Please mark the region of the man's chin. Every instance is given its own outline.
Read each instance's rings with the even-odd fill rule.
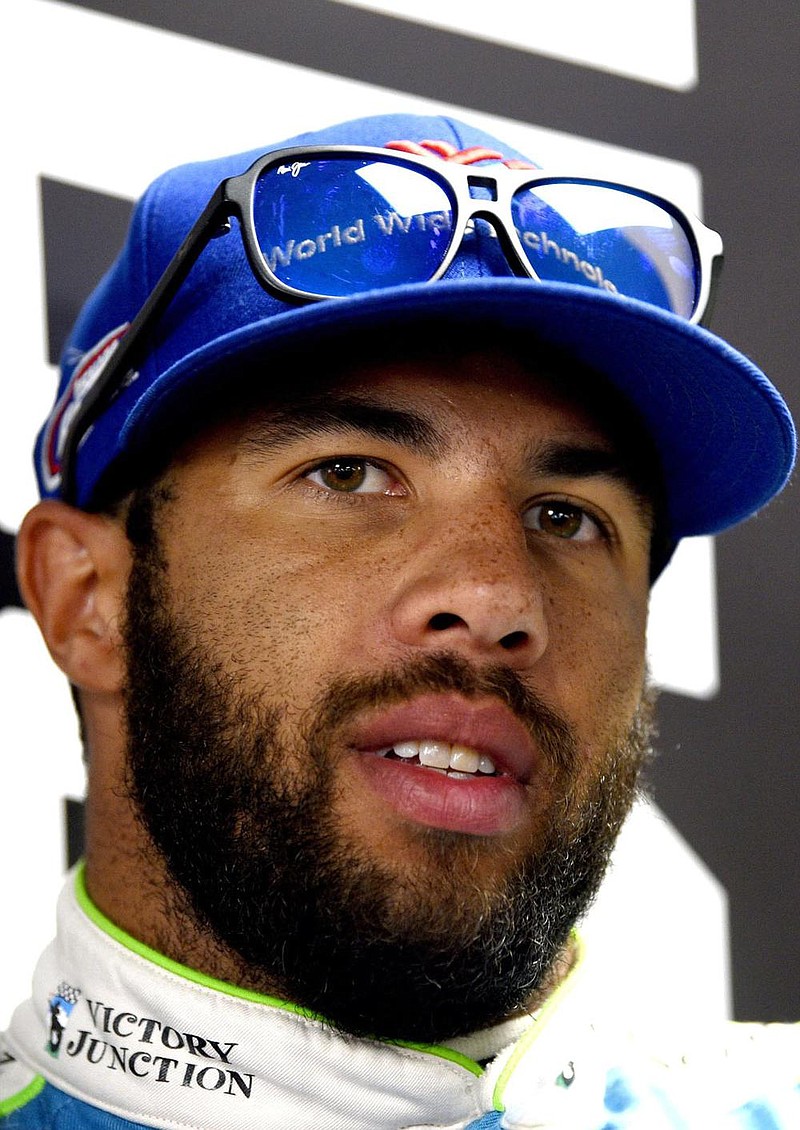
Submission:
[[[449,936],[420,938],[362,936],[338,941],[317,937],[304,943],[294,940],[280,983],[280,996],[317,1015],[336,1028],[351,1035],[433,1043],[489,1026],[526,1007],[551,980],[551,970],[569,941],[570,923],[565,920],[561,932],[549,929],[547,937],[524,937],[513,925],[510,930],[501,916],[494,916],[493,929],[486,930],[485,919],[466,940],[459,929]],[[245,965],[256,989],[268,988],[274,996],[274,955],[252,953]]]

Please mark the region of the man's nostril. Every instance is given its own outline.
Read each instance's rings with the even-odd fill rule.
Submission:
[[[438,613],[431,617],[429,624],[434,631],[442,631],[463,623],[463,620],[457,615],[449,613]]]
[[[519,648],[526,644],[528,637],[527,633],[523,631],[517,631],[506,634],[500,641],[500,645],[507,650],[514,650]]]

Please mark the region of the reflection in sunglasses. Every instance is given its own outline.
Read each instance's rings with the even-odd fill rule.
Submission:
[[[312,236],[304,235],[300,238],[289,238],[265,250],[265,258],[271,270],[281,276],[280,268],[289,268],[292,263],[304,262],[321,253],[366,243],[378,233],[386,240],[396,237],[413,237],[427,233],[440,243],[441,257],[445,253],[452,228],[452,218],[449,212],[417,212],[406,216],[395,211],[387,211],[368,218],[358,217],[351,223],[331,225],[329,230]],[[561,265],[571,267],[580,277],[576,282],[593,284],[612,293],[620,293],[615,283],[605,277],[602,266],[581,256],[574,250],[555,240],[546,230],[534,231],[526,230],[517,232],[533,264],[546,276],[546,266],[540,262],[551,257]],[[471,219],[466,226],[465,236],[469,238],[475,234],[477,224]],[[491,237],[496,236],[490,225],[480,224],[481,230]],[[363,286],[374,285],[375,280],[364,276]],[[351,265],[362,265],[360,258]]]

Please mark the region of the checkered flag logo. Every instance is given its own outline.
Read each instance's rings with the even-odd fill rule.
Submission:
[[[61,982],[57,987],[55,995],[59,997],[66,1003],[72,1006],[76,1004],[81,994],[81,990],[65,982]]]

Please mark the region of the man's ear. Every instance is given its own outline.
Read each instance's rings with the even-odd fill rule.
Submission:
[[[89,514],[57,501],[44,501],[35,506],[23,521],[17,540],[17,574],[22,597],[36,620],[53,659],[76,687],[101,692],[115,692],[122,686],[123,666],[120,626],[130,562],[129,545],[121,523],[105,515]]]

